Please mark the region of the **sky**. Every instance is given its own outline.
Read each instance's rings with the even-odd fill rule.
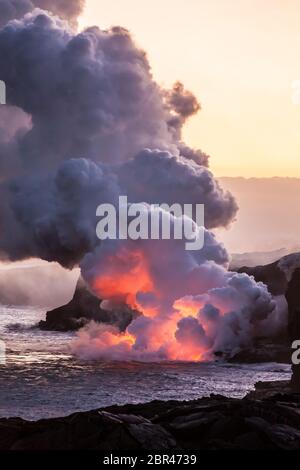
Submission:
[[[211,156],[210,166],[217,176],[269,177],[276,176],[287,176],[300,177],[300,64],[299,55],[300,33],[300,0],[153,0],[149,2],[137,0],[87,0],[84,13],[80,20],[80,28],[93,24],[105,29],[113,25],[120,25],[129,29],[139,46],[147,51],[155,79],[168,88],[177,80],[182,81],[199,99],[202,105],[202,111],[190,120],[186,127],[184,137],[189,144],[200,148]]]
[[[220,178],[222,187],[231,191],[235,196],[239,205],[239,209],[236,220],[229,229],[221,229],[217,230],[218,239],[223,242],[230,253],[258,252],[266,252],[284,248],[291,252],[300,251],[300,205],[294,202],[300,193],[300,178],[234,178]]]

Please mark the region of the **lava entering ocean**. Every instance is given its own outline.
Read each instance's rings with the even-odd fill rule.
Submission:
[[[124,302],[134,309],[140,312],[133,320],[124,334],[115,328],[91,323],[81,330],[72,346],[74,352],[83,358],[152,361],[162,360],[195,361],[211,360],[217,350],[229,354],[243,347],[248,346],[256,335],[262,334],[278,313],[276,304],[264,285],[256,282],[248,275],[229,272],[221,259],[210,260],[207,250],[200,257],[200,252],[189,252],[184,249],[184,241],[176,240],[110,240],[102,243],[95,252],[86,256],[81,265],[82,274],[95,294],[105,302],[105,308],[111,308]],[[206,242],[206,250],[213,236],[207,231]]]
[[[228,253],[210,231],[215,228],[228,226],[234,220],[238,208],[234,197],[222,188],[208,167],[208,156],[200,150],[191,148],[183,142],[182,129],[187,120],[200,110],[200,105],[195,96],[180,83],[167,90],[158,85],[153,78],[147,55],[137,47],[128,31],[120,26],[104,30],[94,26],[76,33],[77,18],[83,7],[83,0],[54,0],[8,1],[0,2],[0,72],[7,89],[6,106],[0,106],[0,219],[0,258],[11,261],[34,258],[57,262],[69,269],[79,265],[88,285],[111,309],[117,304],[126,303],[140,311],[124,333],[92,323],[82,330],[73,345],[74,353],[90,358],[154,360],[205,360],[212,357],[215,351],[231,352],[248,344],[262,332],[273,332],[284,321],[266,287],[249,276],[228,271]],[[103,203],[115,204],[120,195],[126,195],[131,203],[162,204],[203,204],[205,208],[205,241],[202,250],[186,251],[182,240],[98,240],[96,233],[96,208]],[[47,12],[34,7],[45,7]]]

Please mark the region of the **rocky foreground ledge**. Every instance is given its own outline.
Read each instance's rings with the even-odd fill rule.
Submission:
[[[239,449],[282,449],[287,450],[300,449],[300,394],[275,394],[263,399],[256,398],[254,393],[254,398],[234,399],[216,396],[186,402],[174,401],[155,401],[145,404],[117,406],[86,412],[76,413],[67,417],[30,422],[18,418],[0,419],[0,450],[17,450],[92,449],[101,451],[166,450]],[[261,385],[260,391],[267,386]],[[273,392],[277,390],[273,387]]]

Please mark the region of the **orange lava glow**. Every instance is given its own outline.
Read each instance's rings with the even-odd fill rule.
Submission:
[[[174,306],[174,308],[180,312],[182,316],[182,317],[187,316],[189,316],[196,317],[199,311],[204,305],[204,301],[201,302],[198,300],[191,299],[187,297],[185,297],[175,301]]]
[[[108,268],[106,272],[97,277],[92,286],[93,289],[101,299],[111,299],[115,301],[124,302],[134,309],[138,309],[139,305],[135,296],[139,292],[147,293],[153,291],[153,284],[149,272],[147,264],[142,252],[137,250],[130,251],[123,249],[116,256],[108,258],[107,262]],[[126,265],[125,269],[121,268]],[[128,269],[128,264],[131,268]],[[110,265],[112,269],[110,270]]]
[[[135,340],[134,336],[129,334],[128,332],[120,333],[116,334],[116,330],[104,330],[101,334],[101,342],[104,343],[107,347],[112,346],[118,345],[123,343],[125,345],[130,348],[134,345],[135,341]]]
[[[174,303],[174,308],[170,307],[170,311],[164,311],[158,306],[145,306],[138,302],[137,294],[153,294],[158,304],[163,295],[158,289],[151,277],[149,266],[143,252],[139,250],[124,247],[112,256],[106,257],[104,265],[91,285],[100,299],[125,303],[132,308],[138,310],[142,313],[142,317],[146,322],[140,328],[138,322],[141,318],[140,316],[130,324],[129,332],[121,333],[114,329],[101,330],[99,339],[92,338],[93,343],[107,356],[110,349],[114,358],[116,351],[123,351],[124,355],[131,359],[139,359],[142,355],[154,360],[159,359],[179,361],[199,361],[204,360],[205,350],[195,341],[178,341],[176,334],[178,327],[178,322],[185,317],[196,317],[201,305],[197,302],[181,299]]]

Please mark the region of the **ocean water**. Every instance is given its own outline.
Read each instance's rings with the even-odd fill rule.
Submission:
[[[0,417],[19,416],[30,420],[67,415],[76,411],[88,410],[113,404],[137,403],[160,399],[165,400],[174,399],[185,400],[208,396],[212,393],[235,397],[241,397],[254,388],[255,381],[284,380],[290,378],[290,366],[276,363],[243,365],[222,363],[155,363],[85,362],[72,357],[69,351],[69,346],[75,334],[71,333],[43,332],[34,326],[45,317],[45,310],[28,308],[14,308],[0,307],[0,339],[6,346],[5,358],[0,355]]]

